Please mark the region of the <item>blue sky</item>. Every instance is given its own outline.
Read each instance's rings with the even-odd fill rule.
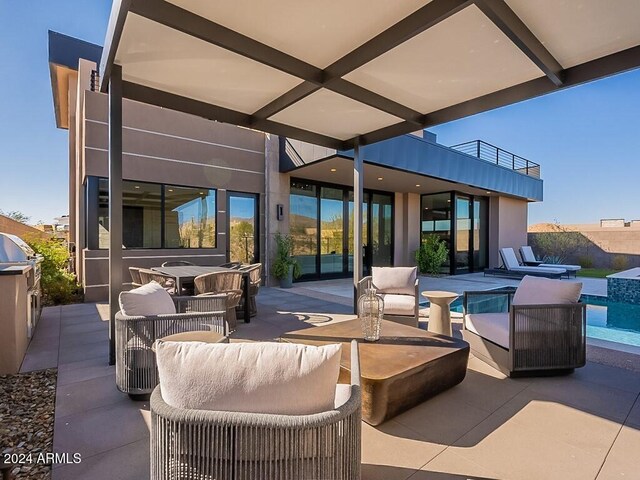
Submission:
[[[640,71],[636,71],[432,128],[441,144],[450,145],[474,139],[481,139],[541,164],[545,188],[545,202],[530,205],[530,223],[556,220],[562,223],[596,222],[601,218],[640,218],[640,161]],[[19,210],[30,216],[33,222],[40,220],[50,222],[53,217],[68,213],[67,190],[67,131],[55,129],[55,124],[47,59],[47,30],[51,29],[102,45],[111,4],[111,0],[0,0],[0,129],[0,210]]]

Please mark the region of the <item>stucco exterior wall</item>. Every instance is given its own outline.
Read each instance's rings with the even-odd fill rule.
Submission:
[[[528,202],[507,197],[491,197],[489,205],[489,267],[500,267],[499,249],[512,247],[516,253],[522,245],[527,245]]]
[[[126,289],[130,283],[129,266],[148,267],[157,266],[168,260],[183,259],[201,265],[217,265],[227,261],[229,245],[226,234],[228,225],[227,196],[229,192],[258,194],[258,218],[260,259],[264,264],[265,252],[266,201],[265,196],[265,133],[215,122],[169,110],[125,100],[123,106],[123,178],[130,180],[216,189],[217,227],[215,248],[199,249],[130,249],[124,252],[123,276]],[[71,210],[72,220],[76,226],[77,257],[76,264],[80,279],[85,288],[86,301],[105,300],[108,294],[108,250],[87,250],[84,240],[86,236],[85,215],[85,183],[88,176],[108,177],[108,95],[84,89],[78,92],[81,99],[76,107],[75,149],[70,160],[70,175],[75,177],[75,208]],[[277,169],[277,137],[275,164]]]

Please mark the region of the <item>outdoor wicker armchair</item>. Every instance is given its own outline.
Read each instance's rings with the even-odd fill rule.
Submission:
[[[358,282],[357,291],[358,299],[364,294],[367,288],[375,288],[384,301],[384,319],[410,326],[418,327],[419,319],[419,280],[417,276],[417,270],[411,273],[414,269],[406,267],[374,267],[373,275],[365,277]],[[378,278],[385,277],[385,286],[392,285],[388,290],[376,284],[376,273],[378,273]]]
[[[213,331],[228,336],[226,295],[210,295],[203,297],[172,297],[178,313],[149,316],[128,316],[120,311],[116,313],[116,383],[119,390],[133,397],[147,395],[153,391],[159,381],[155,356],[152,346],[156,340],[177,333],[192,331]]]
[[[315,479],[350,480],[361,479],[361,402],[359,365],[357,342],[351,344],[351,386],[344,386],[349,392],[346,402],[328,411],[307,415],[284,415],[183,409],[170,406],[163,399],[160,384],[151,395],[151,480],[195,479],[282,480]]]
[[[464,293],[464,317],[462,333],[464,339],[470,344],[472,354],[507,375],[512,377],[529,375],[569,373],[575,369],[584,366],[586,361],[586,305],[582,303],[515,305],[511,302],[516,289],[507,288],[498,290],[470,291]]]

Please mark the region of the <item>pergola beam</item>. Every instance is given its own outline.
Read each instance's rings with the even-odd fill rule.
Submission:
[[[554,85],[558,87],[563,84],[563,68],[560,64],[509,6],[502,0],[474,0],[475,5],[491,20],[493,24],[503,32],[511,41],[515,45],[535,64],[540,68]]]
[[[269,120],[256,119],[251,115],[175,94],[127,81],[123,81],[123,97],[128,99],[193,115],[208,119],[259,130],[275,134],[298,139],[311,143],[341,150],[345,145],[342,141],[320,134]]]
[[[353,71],[404,42],[434,26],[470,5],[472,0],[434,0],[336,61],[323,70],[323,81],[321,85],[307,82],[297,86],[254,113],[255,116],[266,118],[280,111],[323,87],[345,96],[369,105],[408,121],[415,122],[417,128],[422,118],[420,113],[376,94],[340,78]]]
[[[115,365],[115,315],[119,308],[119,295],[122,289],[123,277],[123,169],[122,161],[123,147],[122,137],[123,125],[122,101],[123,97],[122,73],[120,65],[113,65],[109,82],[109,125],[108,150],[109,162],[108,169],[109,177],[108,181],[109,245],[109,365]]]
[[[559,87],[548,81],[547,77],[542,77],[535,79],[436,111],[425,115],[421,127],[426,128],[504,106],[513,104],[539,96],[635,69],[640,67],[640,46],[636,46],[564,70],[564,83]],[[415,131],[414,125],[407,122],[401,122],[374,131],[359,137],[361,145],[366,145]],[[344,143],[353,145],[355,138]]]
[[[253,114],[254,118],[264,120],[320,89],[324,88],[375,108],[414,124],[418,129],[423,117],[421,113],[343,79],[342,76],[445,19],[470,4],[472,0],[434,0],[335,62],[324,70],[310,64],[175,5],[164,0],[133,0],[129,8],[130,12],[266,65],[301,79],[302,83],[260,109]]]

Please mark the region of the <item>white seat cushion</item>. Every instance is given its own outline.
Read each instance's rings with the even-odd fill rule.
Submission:
[[[531,276],[525,276],[516,290],[512,303],[515,305],[534,305],[567,304],[579,302],[582,288],[582,283],[565,281]]]
[[[165,314],[175,314],[176,310],[174,302],[168,292],[160,285],[157,282],[153,281],[149,283],[129,291],[121,292],[119,296],[119,304],[121,312],[128,316],[149,316]]]
[[[580,265],[576,265],[554,264],[540,264],[539,267],[564,269],[568,271],[575,272],[581,270],[581,266]]]
[[[509,348],[509,313],[481,313],[479,314],[469,314],[465,316],[465,325],[468,330],[507,349]]]
[[[341,344],[334,344],[318,347],[298,344],[269,342],[251,343],[209,344],[198,342],[169,342],[157,341],[156,354],[162,394],[165,401],[176,408],[295,415],[310,414],[332,410],[336,401],[336,386],[340,369]]]
[[[417,276],[417,267],[372,267],[372,282],[378,293],[402,294],[407,295],[415,295],[415,284]]]
[[[411,316],[415,315],[415,297],[412,295],[388,294],[380,294],[384,301],[384,313],[392,315],[406,315]]]

